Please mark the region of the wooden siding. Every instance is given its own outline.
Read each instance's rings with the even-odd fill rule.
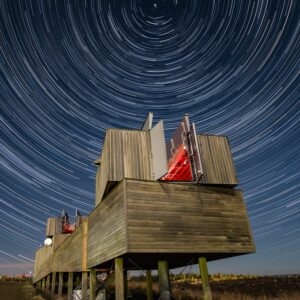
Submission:
[[[62,218],[60,217],[56,217],[58,218],[48,218],[47,223],[46,232],[46,236],[50,236],[49,237],[53,236],[57,234],[61,234],[62,232]]]
[[[202,135],[198,135],[198,141],[200,153],[203,169],[203,175],[201,179],[200,178],[200,183],[205,184],[224,185],[228,185],[233,186],[238,184],[236,173],[232,157],[229,143],[228,138],[224,136]]]
[[[34,282],[38,281],[43,278],[45,277],[52,272],[52,259],[53,248],[51,247],[43,247],[36,251],[35,260],[35,261]]]
[[[96,178],[96,194],[95,205],[99,204],[105,194],[108,182],[118,182],[125,178],[132,178],[146,180],[151,180],[152,178],[151,156],[150,137],[149,131],[128,130],[112,129],[107,129],[101,156],[101,163],[98,167]]]
[[[54,244],[51,246],[44,247],[38,250],[36,254],[35,265],[35,282],[41,279],[49,274],[53,272],[76,272],[87,271],[87,221],[82,223],[82,224],[73,234],[69,235],[57,246]],[[85,260],[81,259],[85,256]],[[62,239],[59,236],[58,239]],[[82,246],[85,245],[85,248]]]
[[[91,268],[125,253],[127,248],[126,243],[126,231],[127,233],[125,218],[126,211],[124,201],[124,183],[122,182],[115,187],[93,211],[88,218],[88,225],[89,229],[88,236],[88,268]]]
[[[63,241],[53,254],[53,269],[57,272],[76,272],[81,270],[85,271],[82,264],[82,256],[84,249],[82,249],[83,241],[88,238],[83,229],[87,226],[87,222],[84,222],[80,227],[66,239]]]
[[[218,187],[212,187],[158,182],[126,180],[126,192],[128,227],[128,252],[137,253],[248,253],[255,251],[246,210],[241,192],[233,189]]]

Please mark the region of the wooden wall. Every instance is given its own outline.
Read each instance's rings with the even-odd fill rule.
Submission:
[[[125,181],[118,184],[91,213],[88,219],[88,225],[89,229],[88,234],[88,267],[91,268],[99,264],[107,261],[125,253],[127,248],[126,239],[127,230],[125,221],[126,213],[124,193]]]
[[[87,220],[76,229],[76,231],[72,234],[68,235],[64,238],[62,237],[58,237],[59,240],[63,239],[58,246],[54,244],[51,246],[47,246],[42,248],[37,251],[35,261],[35,275],[34,282],[38,281],[52,272],[78,272],[87,270]]]
[[[128,232],[128,252],[137,253],[214,253],[249,253],[255,250],[246,210],[241,192],[228,188],[193,185],[143,181],[126,180],[126,192]]]
[[[224,136],[202,135],[198,135],[198,141],[201,159],[203,167],[203,175],[201,179],[200,178],[200,183],[204,184],[223,185],[227,185],[234,186],[238,184],[236,173],[232,157],[229,143],[228,138]]]
[[[152,178],[151,156],[150,137],[149,131],[111,129],[107,129],[101,156],[101,163],[98,167],[96,178],[96,196],[95,203],[96,205],[100,203],[105,193],[105,191],[109,182],[118,182],[125,178],[131,178],[147,180],[151,180]]]
[[[35,261],[34,282],[38,281],[46,276],[52,272],[52,258],[53,248],[51,247],[43,247],[36,251],[35,260]]]

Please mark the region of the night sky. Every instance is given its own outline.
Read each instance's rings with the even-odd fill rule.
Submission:
[[[209,272],[277,274],[300,273],[300,198],[299,193],[300,175],[300,0],[178,0],[154,1],[146,0],[0,0],[0,190],[0,273],[19,273],[33,271],[34,252],[44,242],[46,219],[51,216],[59,216],[63,208],[73,217],[77,207],[83,215],[89,213],[94,205],[95,173],[94,160],[99,157],[106,129],[110,127],[140,129],[148,111],[154,112],[155,120],[164,119],[167,138],[171,135],[184,113],[189,113],[199,133],[223,134],[229,136],[240,183],[239,188],[243,190],[257,249],[256,254],[209,263]]]

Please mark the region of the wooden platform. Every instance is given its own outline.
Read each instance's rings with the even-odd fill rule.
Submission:
[[[189,262],[196,261],[199,256],[206,256],[208,260],[213,260],[238,255],[255,252],[255,248],[241,191],[230,188],[190,184],[181,184],[169,182],[148,181],[124,179],[113,188],[95,208],[89,216],[87,222],[83,224],[55,250],[49,254],[49,247],[41,249],[36,255],[35,282],[54,271],[67,272],[83,270],[96,267],[110,267],[113,259],[120,256],[124,256],[125,267],[134,269],[143,268],[157,268],[157,260],[162,259],[168,260],[171,268],[183,266]]]

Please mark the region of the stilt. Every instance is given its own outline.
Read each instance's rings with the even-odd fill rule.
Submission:
[[[73,272],[69,272],[68,275],[68,294],[67,298],[68,300],[72,300],[73,284]]]
[[[123,271],[124,275],[124,299],[127,299],[128,295],[128,287],[127,270],[124,269],[124,273]]]
[[[204,300],[212,300],[212,294],[210,289],[208,277],[208,273],[207,262],[205,257],[200,257],[199,260],[199,268],[201,276],[202,283],[202,287]]]
[[[43,278],[42,281],[42,291],[45,291],[45,278]]]
[[[152,279],[151,270],[147,270],[146,273],[147,290],[147,300],[153,300],[153,296],[152,283]]]
[[[171,300],[170,285],[169,273],[168,262],[166,261],[159,261],[158,264],[158,269],[159,283],[160,299],[163,300]]]
[[[38,281],[37,285],[37,289],[40,290],[41,290],[41,281]]]
[[[63,288],[63,272],[59,272],[59,276],[58,289],[58,295],[59,297],[62,296]]]
[[[115,288],[116,300],[124,300],[124,279],[123,262],[123,258],[116,258],[115,261]]]
[[[90,300],[95,300],[96,298],[96,269],[90,269]]]
[[[50,290],[51,275],[48,275],[46,279],[46,287],[45,291],[48,293]]]
[[[51,293],[52,296],[56,295],[55,294],[56,288],[56,272],[53,272],[52,275],[51,291]]]
[[[87,288],[88,290],[88,273],[89,272],[86,271],[82,272],[82,300],[87,300],[88,298],[88,293]]]

